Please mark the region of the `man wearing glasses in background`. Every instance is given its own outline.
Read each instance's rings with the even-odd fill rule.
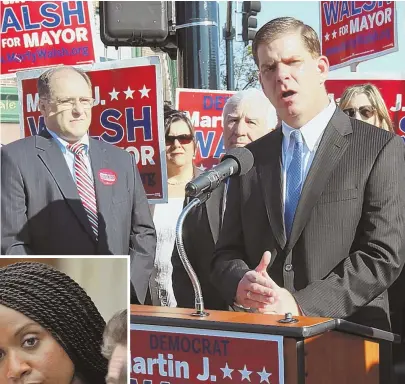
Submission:
[[[133,257],[133,267],[143,271],[138,282],[137,296],[142,301],[145,296],[149,277],[148,273],[152,270],[156,244],[156,235],[143,186],[136,165],[135,158],[126,151],[107,143],[90,138],[88,134],[93,103],[91,81],[86,73],[73,67],[62,66],[48,69],[38,79],[39,106],[47,128],[38,135],[21,139],[2,148],[1,155],[2,168],[1,181],[1,227],[2,231],[1,246],[2,254],[54,254],[92,254],[96,255],[129,254]]]

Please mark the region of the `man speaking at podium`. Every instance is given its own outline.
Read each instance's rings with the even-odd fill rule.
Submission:
[[[253,55],[258,66],[261,86],[282,120],[282,127],[248,145],[255,158],[255,164],[251,171],[242,177],[231,179],[222,231],[219,237],[212,266],[212,280],[229,304],[234,303],[260,312],[340,318],[386,330],[390,330],[387,289],[398,276],[403,265],[405,249],[405,148],[400,137],[360,121],[351,119],[337,108],[334,101],[329,100],[325,85],[329,69],[328,59],[321,55],[320,43],[314,30],[300,21],[290,17],[271,20],[258,31],[253,44]]]

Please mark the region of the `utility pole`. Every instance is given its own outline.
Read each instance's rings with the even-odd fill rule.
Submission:
[[[232,26],[232,18],[233,2],[228,0],[227,5],[227,13],[226,24],[224,29],[224,33],[223,33],[226,45],[226,74],[227,90],[235,90],[234,81],[234,68],[233,45],[233,40],[235,36],[235,30]]]
[[[202,89],[219,89],[219,32],[218,28],[219,10],[217,1],[180,1],[176,3],[176,26],[178,50],[178,75],[180,87]]]

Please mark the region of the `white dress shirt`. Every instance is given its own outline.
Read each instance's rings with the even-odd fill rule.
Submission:
[[[336,109],[336,104],[332,99],[328,106],[300,129],[303,139],[303,166],[302,185],[303,185],[310,169],[318,147],[324,132]],[[285,207],[286,187],[286,175],[292,159],[294,143],[290,140],[290,135],[295,129],[289,126],[282,120],[282,131],[283,135],[282,144],[282,161],[283,183],[283,201]]]
[[[71,151],[67,149],[68,142],[59,137],[56,133],[48,129],[48,131],[58,145],[61,150],[74,181],[76,182],[74,167],[75,155]],[[90,161],[89,152],[89,138],[88,133],[80,139],[81,144],[85,144],[85,155],[84,157],[88,172],[93,182],[94,180]]]

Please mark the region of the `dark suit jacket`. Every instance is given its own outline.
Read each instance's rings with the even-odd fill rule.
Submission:
[[[101,141],[90,139],[89,152],[95,184],[96,197],[98,206],[99,240],[96,240],[72,177],[62,152],[46,129],[41,134],[23,139],[2,147],[1,154],[1,223],[2,237],[1,248],[2,254],[31,254],[106,255],[110,254],[125,255],[130,254],[133,259],[132,268],[143,271],[139,283],[142,292],[139,297],[143,298],[148,284],[148,277],[153,267],[156,244],[156,235],[143,186],[133,156],[119,148]],[[99,170],[104,168],[109,169],[117,173],[117,182],[112,185],[103,185],[98,176]]]
[[[221,224],[222,214],[221,216],[224,187],[223,182],[218,188],[213,191],[210,198],[203,204],[190,211],[183,225],[183,240],[186,253],[190,262],[198,277],[200,283],[204,301],[204,304],[207,309],[227,310],[228,306],[218,290],[211,282],[210,277],[210,267],[214,252],[215,244],[218,239]],[[194,308],[195,304],[193,287],[190,279],[181,261],[176,245],[172,254],[173,274],[172,278],[174,293],[179,307]]]
[[[212,280],[230,305],[234,299],[239,281],[248,270],[256,268],[265,250],[272,251],[272,260],[268,272],[275,282],[290,291],[306,315],[340,318],[384,329],[389,329],[387,290],[400,273],[403,263],[405,251],[405,147],[400,137],[357,120],[351,119],[337,109],[326,129],[303,187],[290,238],[286,238],[283,218],[282,177],[282,133],[279,129],[248,145],[255,158],[254,167],[247,175],[232,180],[230,184],[224,222],[217,245],[213,265]]]

